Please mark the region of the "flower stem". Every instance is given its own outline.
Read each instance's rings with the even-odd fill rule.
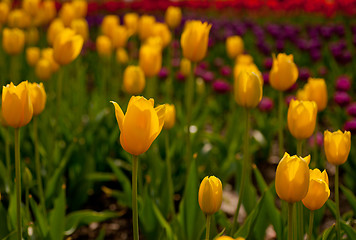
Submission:
[[[211,215],[209,214],[207,215],[206,226],[206,240],[209,240],[210,238],[210,229],[211,219]]]
[[[148,78],[147,83],[147,96],[145,96],[149,98],[153,98],[157,99],[158,96],[157,95],[158,85],[157,80],[157,76],[153,76],[153,77]]]
[[[10,153],[10,145],[8,129],[4,129],[7,137],[6,136],[5,143],[5,151],[6,163],[8,171],[8,176],[10,181],[13,181],[11,180],[12,178],[11,164]]]
[[[137,196],[137,178],[138,160],[138,156],[133,155],[132,160],[132,165],[133,163],[132,170],[132,203],[133,223],[133,234],[134,240],[138,240],[139,238],[138,218]]]
[[[15,128],[15,165],[16,183],[16,187],[17,207],[17,232],[18,240],[22,240],[22,234],[21,215],[21,174],[20,155],[20,130],[19,128]]]
[[[298,220],[297,227],[298,231],[297,234],[299,235],[298,238],[298,239],[302,239],[304,234],[303,214],[303,206],[300,201],[296,203],[297,213],[297,222]],[[301,139],[297,139],[297,154],[300,158],[302,155],[302,146],[303,140]]]
[[[36,176],[39,194],[39,197],[41,205],[44,208],[42,209],[46,209],[45,206],[45,201],[43,188],[41,176],[41,165],[39,156],[38,137],[38,118],[39,117],[35,116],[33,118],[33,127],[34,135],[35,153],[35,158],[36,172]]]
[[[294,203],[288,203],[288,240],[293,240],[293,207]]]
[[[283,97],[283,92],[281,91],[279,91],[279,103],[278,114],[279,126],[278,133],[279,149],[279,153],[280,157],[282,157],[284,153],[283,141],[283,131],[284,127],[283,116],[283,106],[284,102]]]
[[[237,218],[239,213],[240,208],[242,204],[243,199],[245,190],[245,188],[249,180],[251,167],[250,169],[249,149],[249,140],[250,120],[250,110],[247,108],[245,108],[246,111],[245,128],[244,151],[244,157],[242,173],[242,177],[239,190],[239,196],[236,211],[234,215],[232,227],[231,231],[231,235],[233,235],[236,229],[237,222]]]
[[[312,238],[313,223],[314,219],[314,211],[310,211],[309,226],[308,236],[308,240],[311,240]]]
[[[318,119],[316,120],[315,129],[314,138],[313,155],[314,163],[317,165],[314,165],[318,168],[321,168],[319,160],[318,151],[317,137],[318,131]]]
[[[187,120],[186,127],[186,158],[187,166],[189,167],[190,165],[192,153],[190,135],[190,129],[192,114],[193,101],[194,93],[194,71],[196,64],[197,63],[193,63],[191,70],[190,76],[187,81],[185,87],[186,87],[185,91],[186,95],[185,101],[186,99],[186,122]]]
[[[302,152],[302,147],[303,141],[300,139],[298,139],[297,142],[297,154],[300,158],[301,157],[303,153]]]
[[[170,208],[172,212],[172,216],[174,219],[175,215],[174,198],[174,191],[172,178],[172,174],[170,157],[169,138],[169,133],[167,130],[166,132],[165,140],[166,156],[167,174],[168,188],[170,199],[171,199]]]
[[[336,165],[335,174],[335,194],[336,212],[336,226],[337,240],[339,240],[341,239],[340,228],[340,217],[339,200],[339,167],[340,166]]]

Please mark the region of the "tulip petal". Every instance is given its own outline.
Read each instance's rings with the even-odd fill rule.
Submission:
[[[165,118],[166,110],[166,105],[164,104],[162,105],[160,105],[155,108],[156,113],[157,113],[159,124],[159,129],[161,130],[163,126]]]
[[[123,127],[122,129],[123,124],[124,116],[123,112],[121,108],[116,102],[112,101],[109,101],[114,104],[115,109],[115,113],[116,117],[119,127],[120,131],[122,131]]]

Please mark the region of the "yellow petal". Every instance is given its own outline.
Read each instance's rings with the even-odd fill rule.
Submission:
[[[120,130],[121,132],[123,128],[122,129],[123,124],[124,116],[123,112],[121,108],[116,102],[112,101],[109,101],[114,104],[115,109],[115,113],[116,117]]]

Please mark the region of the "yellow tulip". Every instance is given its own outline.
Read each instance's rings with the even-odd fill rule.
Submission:
[[[324,79],[313,78],[309,78],[308,82],[304,87],[305,90],[309,101],[315,101],[317,105],[318,111],[321,111],[325,109],[327,105],[328,96],[327,93],[327,87]]]
[[[61,31],[65,29],[64,25],[61,19],[57,18],[58,19],[53,20],[48,29],[47,34],[47,40],[50,45],[53,45],[56,37]]]
[[[253,64],[253,59],[251,55],[247,54],[241,54],[236,57],[236,61],[235,63],[236,65],[241,64],[246,65]]]
[[[288,114],[287,116],[288,128],[291,134],[297,139],[305,139],[310,137],[313,133],[315,128],[317,113],[317,107],[315,101],[300,101],[292,99],[289,105]]]
[[[310,179],[308,192],[306,196],[302,200],[303,203],[305,207],[312,211],[319,209],[323,206],[329,197],[330,195],[329,183],[328,176],[326,171],[325,169],[322,173],[319,169],[310,170],[312,169],[309,170],[310,175]]]
[[[0,25],[4,24],[7,20],[9,14],[10,8],[8,4],[4,2],[0,2]]]
[[[46,49],[42,49],[41,54],[42,58],[46,59],[50,64],[51,68],[51,72],[55,73],[56,72],[59,70],[60,66],[54,59],[53,54],[54,56],[54,53],[53,48],[44,48]],[[42,66],[46,65],[44,63],[40,65],[44,65]],[[39,76],[39,75],[40,74],[36,75]]]
[[[141,40],[143,41],[145,40],[152,35],[152,32],[153,26],[155,23],[156,22],[155,17],[147,15],[144,15],[140,17],[138,25],[138,33]]]
[[[12,82],[3,87],[2,100],[2,115],[4,119],[8,126],[15,128],[19,128],[28,124],[32,118],[33,112],[33,107],[30,98],[30,94],[28,85],[28,81],[23,81],[17,87]]]
[[[291,156],[286,152],[283,157],[280,161],[277,167],[275,179],[275,184],[276,192],[280,199],[284,200],[290,203],[294,203],[299,201],[303,199],[307,194],[309,186],[309,169],[310,155],[304,158],[295,155]]]
[[[161,51],[163,47],[163,44],[162,39],[158,36],[151,36],[149,37],[145,40],[144,45],[148,45],[152,47],[156,47],[160,49]]]
[[[39,9],[40,5],[40,0],[23,0],[22,3],[22,7],[30,16],[34,17],[37,13]]]
[[[237,58],[236,57],[244,52],[244,43],[241,37],[236,35],[237,36],[232,36],[227,38],[226,41],[226,49],[229,57],[233,59]]]
[[[40,84],[36,83],[29,83],[29,86],[28,84],[30,95],[31,101],[33,108],[33,115],[35,116],[40,114],[44,109],[46,102],[47,97],[42,81]]]
[[[85,18],[87,14],[87,6],[88,8],[87,1],[85,0],[75,0],[71,2],[75,11],[75,14],[76,18]]]
[[[167,25],[162,23],[156,23],[153,25],[152,34],[153,36],[157,36],[161,38],[162,42],[162,47],[164,48],[168,46],[172,39],[170,30],[169,29]]]
[[[166,104],[166,115],[164,125],[164,129],[170,129],[175,125],[176,117],[176,110],[174,105],[172,104]]]
[[[334,165],[340,165],[346,162],[347,159],[350,151],[351,145],[351,134],[348,130],[343,133],[339,130],[334,132],[325,131],[324,134],[324,146],[326,157],[328,162]]]
[[[103,34],[109,37],[111,37],[111,35],[112,29],[120,24],[120,20],[119,20],[118,16],[114,15],[106,15],[103,20],[101,24],[101,30]]]
[[[127,29],[128,33],[128,36],[131,36],[137,33],[138,27],[139,18],[138,14],[134,13],[128,13],[124,15],[124,24]]]
[[[77,18],[79,19],[74,19],[71,23],[71,29],[75,31],[75,33],[81,35],[85,43],[88,40],[89,36],[88,24],[86,20],[87,19],[81,18]]]
[[[118,48],[116,51],[116,61],[121,64],[127,64],[129,59],[127,51],[123,48]]]
[[[28,64],[29,65],[33,67],[34,66],[35,66],[38,61],[40,57],[40,49],[37,47],[30,47],[26,49],[26,60]]]
[[[102,36],[97,37],[96,42],[96,47],[97,51],[100,56],[108,58],[111,57],[112,51],[112,45],[111,41],[109,37],[105,35],[100,35]]]
[[[190,60],[186,59],[187,58],[182,58],[181,62],[180,63],[180,73],[184,76],[186,77],[190,75],[191,71],[191,64]]]
[[[69,2],[65,3],[64,3],[61,8],[58,15],[59,15],[59,17],[62,21],[65,27],[70,27],[71,23],[76,17],[76,11],[72,3],[67,3]]]
[[[135,95],[139,94],[144,90],[145,86],[145,78],[144,74],[142,70],[139,66],[129,66],[125,69],[123,77],[123,90],[127,93],[131,95]]]
[[[11,11],[8,16],[8,23],[9,27],[15,28],[19,28],[23,29],[29,27],[31,23],[31,18],[29,14],[22,9],[17,9],[12,11]]]
[[[202,181],[200,185],[198,197],[200,207],[203,212],[209,215],[211,215],[218,211],[220,209],[222,202],[222,184],[219,178],[212,176],[210,177],[206,176]]]
[[[2,42],[3,48],[6,53],[12,55],[16,55],[22,52],[24,46],[25,40],[25,36],[24,32],[20,29],[14,28],[16,29],[11,29],[5,28],[3,31]]]
[[[32,27],[28,29],[25,33],[25,41],[27,45],[36,45],[38,43],[39,39],[39,32],[37,28],[36,27]]]
[[[261,80],[258,77],[255,72],[251,71],[247,71],[243,70],[234,81],[234,92],[235,100],[240,106],[248,108],[253,108],[257,106],[261,100],[262,98],[262,90],[263,92]]]
[[[251,63],[240,63],[235,65],[233,71],[235,80],[236,79],[237,79],[241,72],[246,71],[255,73],[260,81],[261,81],[261,84],[263,84],[263,79],[262,74],[254,63],[253,62]]]
[[[47,23],[51,21],[56,17],[57,13],[56,6],[55,7],[55,2],[51,0],[47,0],[42,2],[42,8],[40,12],[46,13],[44,15],[44,23]]]
[[[174,29],[180,25],[182,17],[182,12],[180,8],[179,7],[169,6],[166,11],[165,14],[165,21],[168,26],[172,29]]]
[[[197,62],[202,60],[205,56],[207,51],[209,37],[209,33],[211,28],[211,24],[205,23],[200,22],[202,21],[191,21],[186,24],[183,32],[181,38],[181,45],[183,52],[183,56],[193,62]]]
[[[161,105],[155,108],[154,107],[154,100],[152,99],[148,100],[143,97],[139,96],[132,96],[128,104],[127,110],[125,116],[123,112],[120,107],[116,102],[112,102],[115,107],[115,113],[118,124],[121,132],[120,137],[120,142],[124,150],[133,155],[137,156],[144,153],[148,150],[152,143],[157,137],[161,131],[164,123],[165,113],[165,105]]]
[[[273,56],[273,63],[272,68],[270,72],[269,78],[271,86],[276,89],[280,91],[284,91],[290,88],[296,81],[298,77],[298,69],[296,65],[293,61],[293,55],[287,55],[284,53],[279,53],[277,57]]]
[[[162,64],[162,55],[161,50],[160,48],[148,45],[145,45],[140,48],[139,55],[139,65],[145,74],[146,77],[152,77],[158,74],[161,68]]]
[[[112,30],[111,37],[112,44],[114,48],[121,48],[125,47],[126,43],[127,43],[128,35],[127,30],[125,27],[118,25],[119,26],[115,26]]]
[[[44,58],[41,58],[36,64],[35,69],[35,73],[37,78],[44,81],[50,79],[52,74],[52,68],[51,63],[48,59]]]
[[[68,64],[77,58],[80,53],[82,49],[84,39],[80,35],[74,34],[76,33],[72,30],[67,28],[63,30],[56,36],[53,49],[54,53],[53,58],[54,56],[55,61],[61,65],[66,65]]]
[[[296,96],[297,100],[302,101],[308,101],[309,99],[308,100],[308,95],[305,89],[306,88],[301,88],[303,89],[298,89],[297,94],[296,92]]]

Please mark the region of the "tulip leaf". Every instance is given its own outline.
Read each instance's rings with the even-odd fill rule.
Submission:
[[[51,239],[53,240],[57,240],[63,239],[64,232],[65,228],[65,210],[66,202],[65,191],[65,187],[62,187],[58,196],[55,200],[54,203],[54,207],[49,214],[50,234]]]
[[[48,233],[49,229],[49,228],[47,220],[44,215],[40,210],[33,198],[31,198],[29,199],[32,211],[36,220],[35,228],[36,227],[38,227],[38,230],[40,234],[41,238],[45,239]]]
[[[340,225],[341,227],[346,233],[349,238],[347,239],[356,239],[356,232],[354,228],[353,228],[344,221],[342,220],[340,220]]]
[[[329,198],[326,202],[326,204],[329,209],[334,216],[336,216],[336,206],[335,202],[334,202],[330,199]]]
[[[351,208],[353,209],[354,215],[355,217],[356,213],[356,198],[352,191],[342,185],[340,185],[340,187],[346,198],[350,204]]]
[[[335,225],[333,225],[327,229],[323,232],[322,239],[323,240],[328,240],[330,236],[331,237],[332,236],[335,229]]]
[[[90,210],[81,210],[79,211],[73,212],[66,216],[65,225],[65,234],[68,235],[72,234],[80,225],[86,225],[93,222],[99,222],[123,215],[123,212],[116,212],[108,211],[98,212]]]
[[[4,238],[8,233],[9,235],[9,231],[6,225],[7,224],[0,224],[0,238]],[[4,220],[7,219],[7,213],[1,201],[0,202],[0,219]]]
[[[171,227],[163,216],[159,209],[155,203],[153,203],[153,209],[156,216],[162,228],[163,227],[165,229],[166,237],[165,239],[169,240],[173,240],[176,239],[173,234],[172,231]]]

